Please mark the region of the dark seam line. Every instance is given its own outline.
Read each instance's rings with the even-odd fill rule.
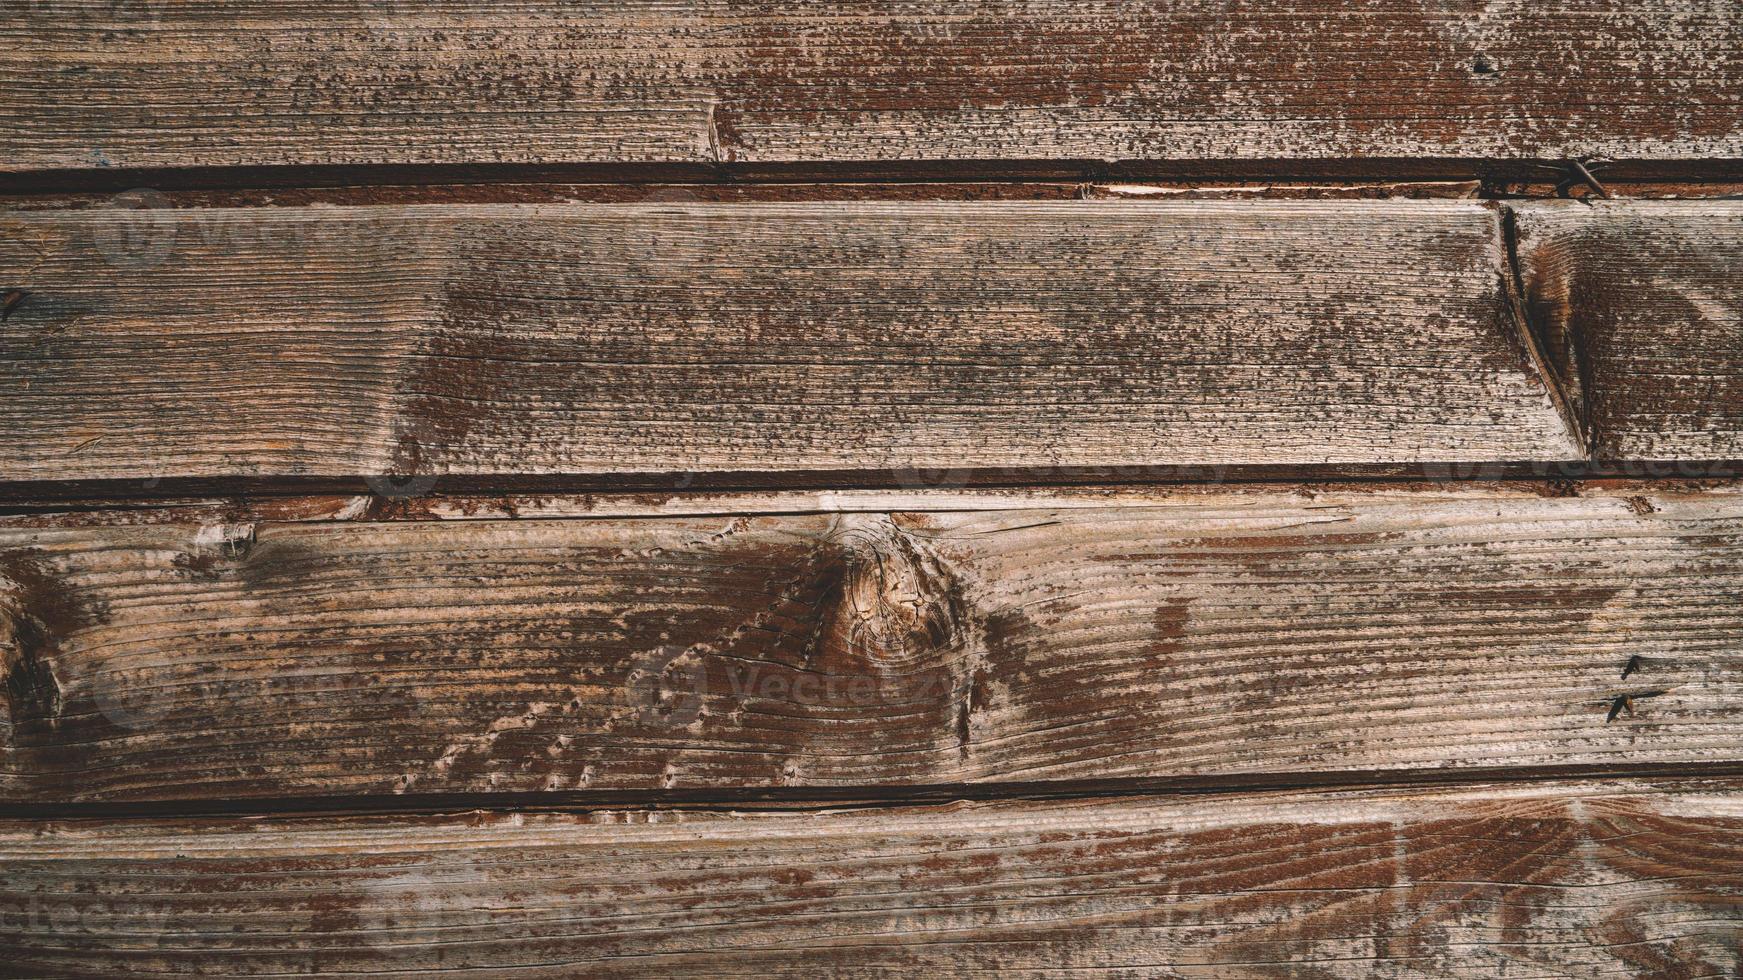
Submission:
[[[469,183],[667,183],[892,181],[1013,182],[1040,180],[1120,181],[1125,180],[1235,180],[1273,183],[1303,180],[1400,181],[1475,180],[1490,184],[1541,181],[1545,167],[1565,166],[1565,160],[1533,159],[1372,157],[1196,160],[1010,160],[840,161],[797,163],[717,164],[704,161],[668,163],[416,164],[256,165],[135,168],[73,168],[0,172],[0,194],[36,194],[122,191],[135,188],[225,190],[284,187]],[[1605,168],[1605,182],[1612,184],[1658,181],[1725,181],[1743,178],[1743,158],[1694,160],[1651,159],[1614,161]]]
[[[328,495],[377,495],[384,504],[458,496],[492,496],[636,493],[699,494],[828,490],[920,492],[969,490],[1139,488],[1250,486],[1309,483],[1469,485],[1496,483],[1543,484],[1560,491],[1569,483],[1606,480],[1664,482],[1671,488],[1682,482],[1727,481],[1743,478],[1743,460],[1571,460],[1503,463],[1443,462],[1326,466],[1263,465],[1245,466],[1132,466],[945,470],[943,478],[909,477],[900,469],[669,473],[490,475],[423,475],[417,479],[434,483],[419,494],[377,493],[384,477],[263,477],[0,481],[0,515],[45,507],[105,509],[120,504],[195,498],[258,499]]]
[[[1259,793],[1476,787],[1484,784],[1565,783],[1600,780],[1725,779],[1743,778],[1743,761],[1719,763],[1659,763],[1409,770],[1342,771],[1026,782],[955,783],[896,786],[726,788],[709,789],[418,794],[355,797],[296,796],[240,799],[0,804],[0,820],[101,820],[240,816],[429,815],[463,812],[581,812],[622,809],[727,810],[749,806],[771,810],[874,809],[933,806],[961,802],[1016,803],[1239,795]]]

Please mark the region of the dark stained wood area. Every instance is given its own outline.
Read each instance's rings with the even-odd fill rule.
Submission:
[[[1743,788],[1732,782],[1626,783],[1495,786],[1431,792],[1368,791],[783,812],[689,813],[662,811],[298,819],[0,823],[0,936],[12,975],[118,974],[322,975],[719,976],[1112,975],[1190,977],[1735,977],[1743,934]]]
[[[736,0],[631,0],[363,3],[346,0],[274,0],[270,3],[61,0],[27,3],[0,28],[0,127],[8,136],[5,170],[271,165],[550,163],[833,163],[846,161],[1223,160],[1618,157],[1674,160],[1743,157],[1743,24],[1735,4],[1698,0],[1580,0],[1545,11],[1531,4],[1440,0],[1197,0],[1185,3],[1058,0],[782,4]]]
[[[492,514],[373,519],[369,498],[304,504],[305,517],[137,521],[129,511],[0,523],[0,582],[9,698],[0,792],[19,802],[570,791],[882,786],[1323,772],[1743,762],[1738,635],[1743,618],[1743,493],[1588,487],[1577,497],[1492,488],[1405,487],[1387,490],[1231,489],[1014,502],[972,492],[880,500],[867,493],[846,506],[805,495],[714,500],[687,516],[657,502],[617,505],[618,516],[562,516],[562,502],[500,500]]]
[[[1523,204],[1516,206],[1522,276],[1532,315],[1545,329],[1557,379],[1591,433],[1598,455],[1607,458],[1686,460],[1743,458],[1743,293],[1743,201],[1716,201]]]

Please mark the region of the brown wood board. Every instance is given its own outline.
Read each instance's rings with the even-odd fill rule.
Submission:
[[[0,127],[7,135],[6,170],[426,164],[832,164],[857,161],[1264,161],[1566,158],[1585,155],[1671,160],[1742,158],[1743,27],[1734,4],[1701,0],[1582,0],[1545,12],[1529,5],[1436,0],[1123,2],[1062,0],[786,4],[716,0],[357,3],[346,0],[276,0],[271,3],[48,0],[26,4],[0,28]]]
[[[1067,975],[1089,972],[1176,977],[1568,976],[1721,978],[1736,975],[1743,920],[1743,796],[1735,782],[1492,785],[1432,792],[1360,791],[784,812],[688,813],[624,810],[591,813],[0,823],[0,939],[9,951],[1,971],[17,976],[204,974],[639,976]]]
[[[420,493],[442,475],[841,470],[885,472],[904,484],[949,484],[971,469],[1184,465],[1487,462],[1578,458],[1582,449],[1545,385],[1514,300],[1498,213],[1479,204],[1450,201],[1085,202],[535,205],[13,212],[4,218],[4,274],[25,293],[0,326],[0,479],[17,480],[384,475],[386,493]]]
[[[1119,779],[1733,763],[1743,761],[1736,636],[1743,625],[1743,498],[1734,490],[1600,489],[1560,498],[1521,487],[1245,488],[1114,494],[819,494],[438,503],[399,519],[368,497],[273,504],[263,513],[28,515],[0,523],[0,593],[8,699],[0,784],[8,801],[31,803],[657,790],[730,792],[750,787],[901,787]]]

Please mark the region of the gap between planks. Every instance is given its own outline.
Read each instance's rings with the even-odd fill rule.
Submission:
[[[556,791],[405,794],[397,796],[296,796],[228,799],[184,799],[113,802],[0,803],[0,820],[148,820],[189,817],[320,817],[339,814],[425,816],[459,813],[585,813],[631,809],[679,812],[797,812],[921,808],[960,803],[1087,802],[1102,800],[1171,800],[1204,797],[1227,798],[1275,793],[1410,790],[1456,791],[1511,784],[1572,785],[1597,781],[1642,783],[1658,780],[1743,779],[1743,761],[1715,763],[1656,763],[1494,767],[1448,770],[1383,770],[1323,772],[1241,773],[1210,777],[1177,777],[851,787],[732,787],[680,790]]]
[[[1743,480],[1743,460],[1637,460],[1608,462],[1566,461],[1497,463],[1444,462],[1407,466],[1245,466],[1214,472],[1192,467],[995,469],[967,469],[953,473],[949,483],[905,482],[889,470],[510,475],[447,475],[425,493],[410,495],[380,494],[369,485],[374,477],[326,478],[167,478],[148,480],[0,481],[0,516],[222,503],[233,508],[260,502],[314,497],[365,498],[368,514],[386,516],[448,506],[454,501],[523,496],[629,499],[646,496],[707,499],[710,495],[756,493],[830,495],[1079,490],[1087,493],[1156,492],[1224,487],[1343,489],[1456,488],[1460,486],[1521,487],[1543,496],[1578,496],[1582,487],[1636,485],[1646,491],[1717,488]]]
[[[452,164],[125,168],[92,168],[0,173],[0,195],[107,194],[143,188],[161,191],[252,191],[268,189],[426,188],[444,186],[685,184],[703,186],[735,186],[869,183],[890,186],[937,183],[1193,186],[1206,183],[1273,185],[1326,183],[1420,185],[1467,183],[1495,195],[1541,192],[1556,183],[1552,173],[1566,169],[1566,159],[1496,159],[1348,158],[1202,161],[989,161],[985,160],[897,161],[802,165],[708,165],[686,164],[597,165]],[[1607,163],[1600,177],[1626,197],[1673,193],[1735,195],[1743,181],[1743,159],[1713,158],[1682,160],[1620,160]]]

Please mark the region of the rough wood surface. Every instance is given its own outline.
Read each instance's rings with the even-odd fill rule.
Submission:
[[[405,817],[0,824],[0,934],[7,975],[294,974],[589,976],[1109,975],[1187,977],[1736,977],[1743,966],[1743,787],[1721,783],[1503,785],[1440,793],[1359,792],[1064,803],[1011,803],[820,812],[518,814]]]
[[[304,519],[135,523],[129,514],[20,518],[0,529],[8,714],[0,785],[7,800],[30,802],[514,791],[914,785],[1270,773],[1743,761],[1739,633],[1743,628],[1743,493],[1647,491],[1556,498],[1500,489],[1319,492],[1247,488],[1084,507],[1080,502],[989,510],[934,495],[927,510],[811,509],[681,515],[553,518],[527,500],[528,517],[372,520],[367,497]]]
[[[1441,0],[1115,2],[1067,0],[787,4],[718,0],[360,3],[349,0],[276,0],[272,3],[36,0],[0,24],[0,127],[7,135],[6,170],[295,164],[701,162],[1362,158],[1561,158],[1584,154],[1667,159],[1743,157],[1743,26],[1736,4],[1719,0],[1577,0],[1547,12],[1530,3]]]
[[[1599,457],[1690,461],[1743,459],[1743,201],[1690,201],[1680,202],[1518,205],[1519,255],[1531,315],[1543,331],[1555,373],[1591,435]]]
[[[28,292],[0,327],[0,478],[20,480],[194,476],[873,470],[947,484],[965,467],[1570,459],[1580,453],[1533,363],[1512,301],[1498,214],[1475,203],[1445,202],[1079,202],[546,205],[25,212],[9,215],[0,249],[8,279]]]

